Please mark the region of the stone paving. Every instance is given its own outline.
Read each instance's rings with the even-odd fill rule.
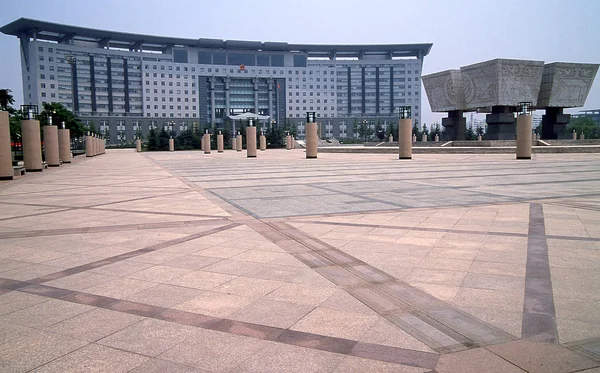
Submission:
[[[130,150],[111,150],[97,158],[76,158],[72,164],[0,184],[0,372],[568,372],[600,372],[600,154],[536,154],[531,161],[516,161],[513,155],[415,155],[412,161],[401,161],[391,154],[320,154],[318,159],[306,160],[302,149],[261,151],[255,159],[247,159],[244,152],[213,152],[135,153]]]

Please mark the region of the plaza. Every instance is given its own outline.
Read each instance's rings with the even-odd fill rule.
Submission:
[[[72,164],[0,183],[0,370],[8,372],[439,372],[600,372],[600,154],[534,154],[531,161],[516,161],[514,154],[414,154],[412,160],[398,160],[397,154],[319,154],[318,159],[306,159],[303,149],[260,151],[257,158],[247,158],[245,152],[135,152],[131,150],[108,150],[100,157],[74,157]]]

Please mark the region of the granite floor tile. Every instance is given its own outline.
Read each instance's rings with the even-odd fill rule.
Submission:
[[[296,323],[289,329],[293,330],[354,340],[358,340],[378,321],[379,317],[375,315],[367,315],[338,310],[333,310],[323,307],[317,307]]]
[[[482,372],[491,373],[524,373],[525,371],[489,351],[482,348],[458,352],[441,356],[436,368],[436,372],[443,373],[453,373],[457,372],[470,373],[478,373]]]
[[[20,325],[38,328],[46,327],[86,312],[92,310],[93,306],[82,305],[55,299],[51,299],[46,302],[35,304],[25,308],[0,316],[0,321],[7,323],[14,323]]]
[[[252,302],[251,298],[230,294],[209,291],[205,291],[199,296],[172,307],[173,308],[179,310],[219,317],[226,317],[235,312],[246,307]]]
[[[296,303],[289,303],[278,301],[264,299],[260,299],[228,316],[228,318],[235,320],[287,329],[293,325],[311,311],[314,310],[312,306],[301,305]]]

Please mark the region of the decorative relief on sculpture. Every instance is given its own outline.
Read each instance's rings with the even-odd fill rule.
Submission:
[[[593,64],[559,63],[548,64],[545,71],[549,72],[551,88],[549,98],[540,102],[541,106],[550,107],[580,107],[584,105],[590,89],[596,75],[599,65]]]
[[[422,77],[423,82],[432,111],[443,111],[462,110],[462,97],[460,77],[460,72],[457,70],[451,70],[425,76]]]

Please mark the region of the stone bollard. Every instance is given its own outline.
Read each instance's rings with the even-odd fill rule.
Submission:
[[[85,141],[86,157],[93,157],[93,138],[90,132],[88,130],[86,137],[85,136]]]
[[[141,139],[137,138],[139,139],[136,139],[136,150],[137,152],[141,152],[142,150],[141,143]]]
[[[23,157],[26,171],[31,172],[41,172],[43,168],[41,149],[40,126],[39,121],[34,119],[22,120],[21,127],[22,137]]]
[[[9,116],[7,111],[0,111],[0,180],[12,180],[13,178],[12,158],[11,149],[10,129],[9,122]]]
[[[224,138],[222,133],[219,129],[219,132],[217,136],[217,149],[218,153],[223,153],[224,149]]]
[[[232,146],[232,150],[236,150],[237,144],[237,137],[238,136],[234,135],[231,140],[232,145],[230,146]]]
[[[238,134],[236,140],[236,151],[241,152],[243,149],[243,139],[241,134],[238,130]]]
[[[531,159],[532,149],[532,116],[528,114],[520,114],[517,118],[517,136],[516,159]]]
[[[389,141],[390,143],[393,142],[393,137],[390,133],[389,137]]]
[[[435,142],[439,142],[440,138],[439,140],[439,135],[436,133],[434,140]]]
[[[174,151],[174,140],[171,136],[169,139],[169,151],[172,152]]]
[[[71,163],[70,137],[70,130],[65,128],[65,123],[63,122],[60,129],[58,129],[59,153],[59,157],[63,164],[67,163]]]
[[[286,150],[291,150],[291,137],[288,132],[286,138]]]
[[[426,134],[422,134],[422,142],[426,143],[427,141],[427,136]]]
[[[206,132],[204,135],[203,142],[204,140],[204,154],[210,154],[211,152],[211,136],[207,129]]]
[[[246,127],[247,157],[249,158],[253,158],[257,157],[256,135],[256,127],[252,125],[252,121],[248,127]]]
[[[57,126],[52,126],[52,120],[51,115],[48,119],[49,123],[48,125],[43,126],[44,144],[44,151],[45,159],[49,167],[59,167],[60,165],[59,151],[58,140],[58,130]]]
[[[480,135],[478,135],[477,140],[479,142],[483,141],[482,140],[482,136]]]
[[[316,116],[314,112],[307,112],[306,135],[306,159],[317,159],[318,137],[318,126],[316,122]],[[290,135],[290,142],[292,138]]]
[[[585,140],[585,135],[583,131],[580,135],[580,140]]]
[[[261,133],[261,135],[259,139],[260,150],[263,151],[267,150],[266,149],[266,138],[264,134],[265,133]]]
[[[573,140],[577,140],[577,135],[576,130],[573,130],[572,138]]]
[[[416,134],[411,137],[412,129],[412,119],[408,118],[404,118],[399,120],[398,131],[399,153],[399,159],[412,159],[412,143],[413,142],[416,142]],[[411,143],[411,138],[413,139]]]

